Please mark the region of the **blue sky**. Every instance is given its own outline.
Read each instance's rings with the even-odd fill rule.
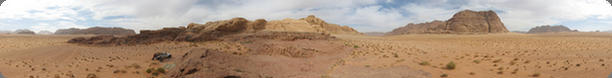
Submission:
[[[96,26],[111,27],[121,27],[139,30],[144,30],[159,29],[163,27],[170,27],[183,26],[189,23],[204,23],[210,21],[230,19],[236,17],[243,17],[252,20],[257,19],[278,20],[286,18],[301,18],[310,15],[314,15],[328,22],[343,25],[348,25],[362,32],[370,32],[375,31],[382,32],[386,32],[409,23],[421,23],[436,20],[447,20],[456,12],[468,9],[473,10],[491,10],[496,11],[508,29],[512,31],[526,31],[530,28],[542,25],[563,25],[583,31],[608,30],[612,30],[612,6],[604,0],[332,0],[334,1],[326,0],[8,0],[0,6],[0,31],[5,30],[10,31],[18,29],[28,29],[36,31],[54,31],[58,29],[71,28],[84,28]]]

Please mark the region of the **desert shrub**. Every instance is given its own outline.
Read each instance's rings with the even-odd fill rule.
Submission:
[[[540,75],[540,73],[535,73],[530,76],[534,77],[539,77]]]
[[[479,60],[474,60],[473,62],[478,64],[482,61]]]
[[[494,60],[493,63],[497,63],[502,61],[502,59],[496,59],[498,60]]]
[[[355,45],[354,44],[353,48],[359,48],[359,46]]]
[[[157,72],[164,73],[166,73],[166,70],[165,69],[160,67],[160,68],[157,69]]]
[[[419,65],[424,65],[422,66],[430,65],[430,63],[426,61],[422,61],[424,62],[419,63]]]
[[[152,68],[150,68],[145,71],[148,73],[152,73],[154,69]]]
[[[441,77],[448,77],[448,75],[444,73],[439,76]]]
[[[98,78],[95,74],[91,73],[89,73],[86,78]]]
[[[456,66],[454,62],[450,61],[452,62],[450,62],[447,64],[446,65],[446,69],[455,69]]]

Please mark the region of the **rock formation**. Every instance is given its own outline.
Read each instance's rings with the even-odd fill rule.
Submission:
[[[556,32],[579,32],[576,30],[572,30],[565,26],[561,25],[552,26],[548,25],[544,25],[542,26],[538,26],[529,30],[527,33],[541,33]]]
[[[124,37],[117,37],[110,35],[102,35],[89,38],[81,37],[72,39],[67,42],[71,43],[90,44],[114,45],[146,44],[167,41],[183,41],[192,42],[216,40],[223,40],[225,36],[239,34],[249,34],[235,38],[245,38],[249,37],[288,40],[309,39],[307,40],[318,39],[334,39],[330,34],[360,34],[360,33],[347,26],[342,27],[334,24],[328,24],[321,20],[312,16],[310,16],[299,20],[285,21],[273,21],[274,24],[270,24],[266,20],[260,19],[253,21],[249,21],[243,18],[234,18],[230,20],[224,20],[220,21],[208,22],[205,24],[190,23],[187,27],[169,28],[164,28],[160,30],[146,30],[140,31],[140,34],[132,35]],[[68,32],[72,30],[64,30]],[[304,31],[300,30],[304,28]]]
[[[298,19],[292,19],[288,18],[283,20],[279,20],[271,21],[267,23],[264,30],[267,31],[282,31],[301,32],[317,32],[335,34],[360,34],[360,33],[353,29],[347,26],[342,26],[335,24],[330,24],[318,18],[313,15],[307,16],[309,17]]]
[[[496,13],[490,10],[488,11],[477,11],[465,10],[455,14],[452,18],[446,21],[440,21],[436,20],[431,22],[416,24],[411,23],[403,27],[397,28],[390,32],[386,35],[390,35],[413,34],[453,34],[476,33],[504,33],[509,32],[499,18]]]
[[[37,34],[47,35],[54,34],[54,33],[49,31],[43,30],[41,32],[40,30]]]
[[[134,30],[121,28],[119,27],[90,27],[92,28],[82,29],[75,28],[65,29],[60,29],[55,32],[55,34],[86,34],[103,35],[130,35],[135,34]]]
[[[32,31],[27,29],[18,29],[20,30],[16,30],[15,33],[18,34],[34,34],[36,33]]]

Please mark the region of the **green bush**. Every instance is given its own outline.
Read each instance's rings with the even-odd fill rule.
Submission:
[[[148,73],[153,73],[151,72],[155,69],[152,68],[150,68],[145,71]]]
[[[165,69],[160,67],[160,68],[157,69],[157,72],[164,73],[166,73],[166,70]]]
[[[450,62],[447,64],[446,65],[446,69],[455,69],[456,66],[454,62],[450,61],[452,62]]]
[[[446,74],[441,74],[440,77],[448,77],[448,75]]]

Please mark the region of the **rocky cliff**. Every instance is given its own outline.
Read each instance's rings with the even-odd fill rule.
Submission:
[[[435,21],[417,24],[411,23],[403,27],[397,28],[386,34],[389,35],[413,34],[454,34],[477,33],[502,33],[509,32],[501,21],[500,19],[494,11],[479,11],[465,10],[455,14],[452,18],[446,21]]]

